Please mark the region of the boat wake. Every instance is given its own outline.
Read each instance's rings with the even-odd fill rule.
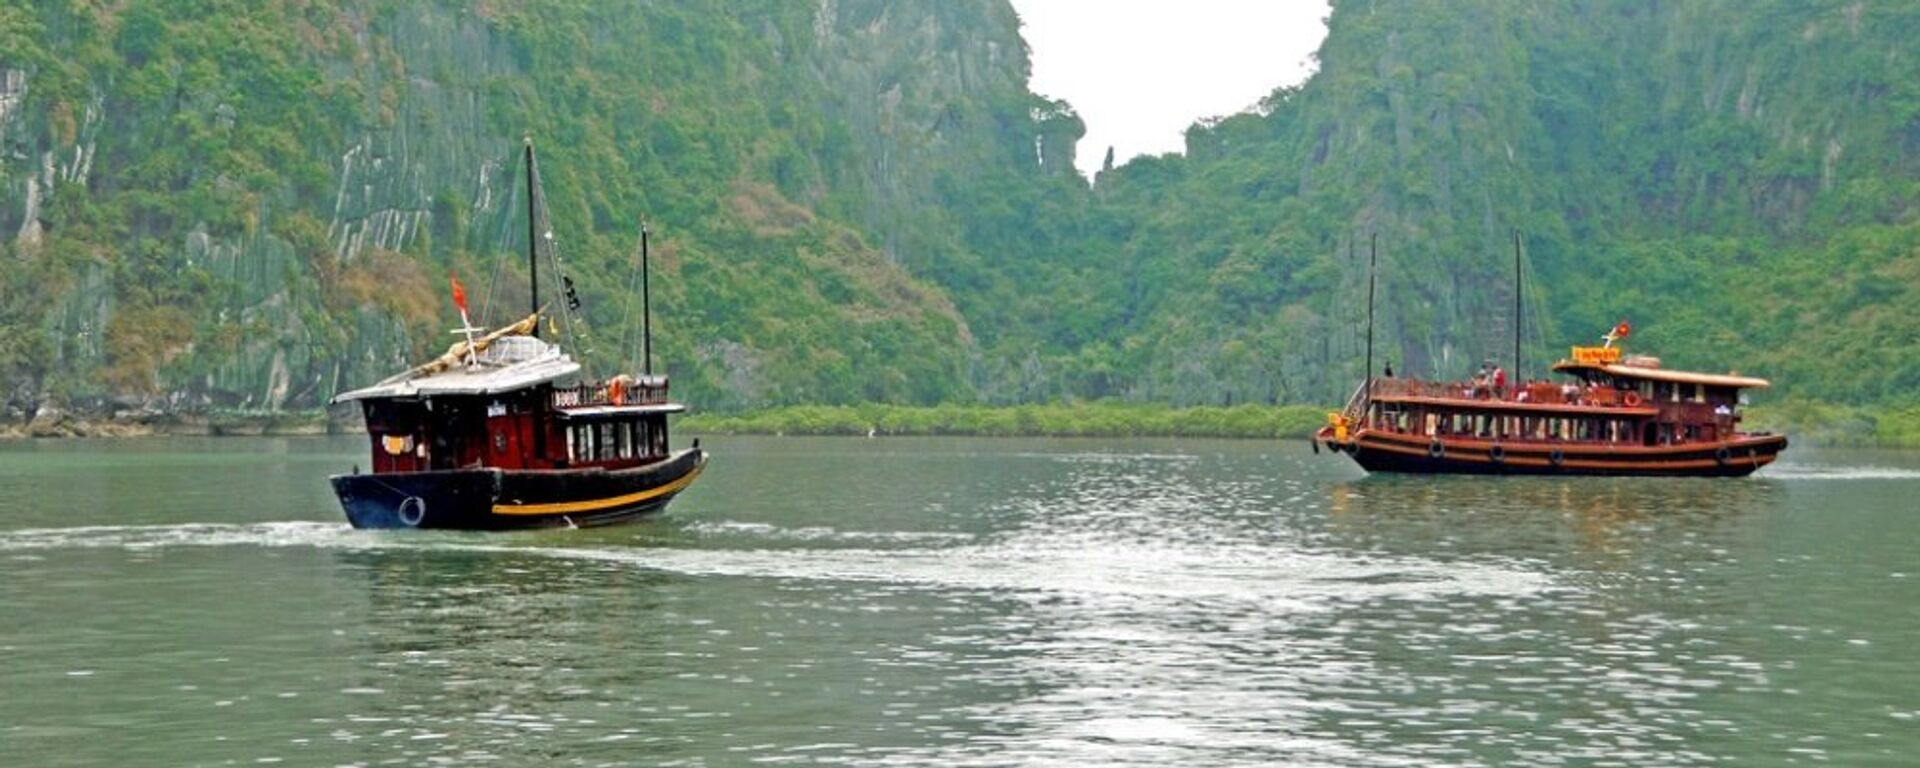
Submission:
[[[860,531],[844,530],[826,526],[812,526],[789,528],[763,523],[720,521],[699,521],[685,525],[684,530],[695,535],[720,538],[739,537],[749,539],[818,542],[961,542],[973,540],[976,536],[968,533],[932,531]]]
[[[1795,465],[1776,465],[1761,472],[1757,477],[1781,480],[1920,480],[1920,469],[1908,469],[1870,466],[1858,467]]]
[[[692,529],[740,532],[767,546],[732,549],[625,546],[568,547],[549,542],[489,542],[471,533],[384,533],[355,530],[343,524],[315,522],[272,522],[249,524],[193,524],[23,529],[0,534],[0,552],[21,556],[38,551],[74,549],[144,550],[193,547],[317,548],[325,550],[493,553],[595,562],[694,576],[879,583],[1033,596],[1218,603],[1312,610],[1357,601],[1430,598],[1440,595],[1518,596],[1552,588],[1551,579],[1537,572],[1484,563],[1438,562],[1398,556],[1304,551],[1267,545],[1119,541],[1092,534],[1041,532],[979,542],[963,534],[841,532],[823,528],[785,528],[736,523],[694,523]],[[776,545],[826,540],[846,542],[852,546],[802,548]],[[919,546],[873,548],[874,540],[897,541],[921,541]],[[945,539],[958,543],[928,546],[927,539]]]
[[[1048,527],[978,535],[873,532],[697,520],[681,525],[696,541],[665,545],[621,544],[568,534],[502,537],[467,533],[357,531],[343,524],[314,522],[44,528],[0,533],[0,562],[72,549],[143,551],[192,547],[297,548],[408,556],[414,566],[422,553],[498,554],[505,573],[526,573],[525,557],[544,557],[590,567],[582,571],[631,569],[698,578],[753,579],[809,585],[822,600],[800,607],[807,612],[861,596],[927,592],[944,597],[984,597],[1019,609],[942,618],[940,633],[894,651],[914,665],[948,664],[948,678],[964,686],[1006,688],[1011,680],[1030,693],[985,698],[926,713],[907,700],[888,712],[899,721],[929,716],[993,731],[1025,734],[1018,738],[961,741],[927,738],[919,746],[866,753],[835,751],[832,762],[851,765],[1138,765],[1180,762],[1211,765],[1405,765],[1419,762],[1379,756],[1340,737],[1317,732],[1332,718],[1353,718],[1353,692],[1410,684],[1396,666],[1371,658],[1368,645],[1345,646],[1365,622],[1400,622],[1442,608],[1486,632],[1486,619],[1568,590],[1535,564],[1439,559],[1320,548],[1295,543],[1142,537],[1139,530]],[[525,723],[474,720],[519,734]],[[1403,642],[1437,643],[1437,635]]]
[[[24,529],[0,533],[0,552],[66,549],[116,549],[139,550],[168,547],[227,546],[354,548],[375,549],[384,546],[378,537],[356,531],[343,523],[305,522],[290,521],[248,524],[193,523],[170,525],[127,526],[94,526]]]

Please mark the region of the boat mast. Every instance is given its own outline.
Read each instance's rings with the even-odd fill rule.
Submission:
[[[1377,231],[1371,234],[1370,251],[1369,276],[1369,289],[1367,311],[1367,319],[1366,372],[1365,381],[1370,385],[1374,377],[1374,371],[1372,367],[1373,351],[1375,285],[1377,278]]]
[[[1515,302],[1514,323],[1514,382],[1518,383],[1523,378],[1522,369],[1521,346],[1523,315],[1522,298],[1523,294],[1521,264],[1521,249],[1520,234],[1517,228],[1513,231],[1515,276],[1514,281]]]
[[[648,281],[648,228],[643,220],[641,235],[641,266],[643,305],[643,375],[651,378],[651,342],[650,319],[650,289]]]
[[[527,171],[529,220],[528,224],[531,303],[531,311],[536,317],[532,336],[538,338],[540,334],[537,316],[541,311],[538,287],[537,236],[537,187],[536,183],[533,144],[530,135],[525,140],[525,162]]]

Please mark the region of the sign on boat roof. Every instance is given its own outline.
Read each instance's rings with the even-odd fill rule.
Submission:
[[[484,395],[514,391],[549,382],[577,373],[581,366],[556,346],[531,336],[507,335],[492,339],[474,355],[471,364],[465,358],[465,344],[458,344],[439,360],[390,378],[372,386],[340,394],[333,399],[335,403],[366,399],[410,399],[454,395]]]

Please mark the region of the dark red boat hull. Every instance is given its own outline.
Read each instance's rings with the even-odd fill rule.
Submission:
[[[695,448],[681,451],[661,461],[628,469],[509,470],[493,468],[372,474],[337,475],[330,479],[352,526],[364,529],[419,528],[423,529],[494,530],[595,526],[626,522],[661,510],[703,471],[708,455]]]
[[[1774,461],[1787,446],[1786,436],[1754,434],[1719,442],[1650,447],[1572,442],[1500,442],[1472,439],[1444,439],[1362,430],[1346,443],[1335,442],[1325,431],[1316,438],[1333,450],[1346,452],[1366,471],[1439,474],[1736,477],[1748,475]]]

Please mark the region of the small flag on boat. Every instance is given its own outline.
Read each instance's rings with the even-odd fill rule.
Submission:
[[[1603,336],[1604,343],[1603,348],[1608,348],[1619,339],[1627,337],[1631,331],[1630,324],[1625,320],[1623,320]]]
[[[449,276],[453,301],[463,314],[468,310],[468,305],[465,291],[462,285],[458,280],[454,273],[450,271]]]

